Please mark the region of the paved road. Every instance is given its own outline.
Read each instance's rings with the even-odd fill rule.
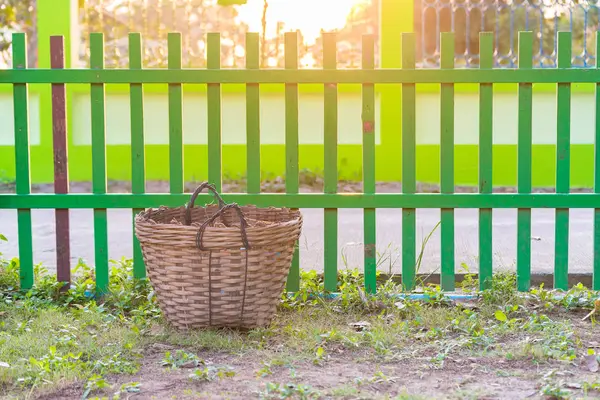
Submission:
[[[384,272],[401,272],[401,210],[377,210],[378,251],[381,257],[380,269]],[[572,210],[570,229],[570,272],[591,272],[592,267],[593,229],[593,210]],[[554,210],[533,210],[532,215],[532,263],[534,272],[552,272],[554,255]],[[340,267],[363,268],[362,254],[363,224],[362,210],[339,210],[339,235]],[[516,254],[516,210],[494,210],[494,267],[514,270]],[[458,273],[462,263],[467,264],[472,272],[477,270],[478,237],[477,222],[477,210],[456,210],[456,263]],[[323,233],[322,228],[323,210],[302,210],[305,217],[305,224],[301,240],[301,268],[323,270]],[[34,262],[42,262],[50,268],[55,266],[54,212],[50,210],[33,210]],[[74,264],[79,256],[93,265],[94,254],[92,210],[71,210],[71,246]],[[129,210],[109,210],[109,254],[110,258],[132,257],[131,216]],[[16,210],[0,210],[0,231],[9,238],[9,243],[0,243],[0,252],[9,257],[18,255]],[[440,268],[440,237],[438,228],[426,247],[422,272],[428,272]],[[419,210],[417,214],[418,248],[423,237],[427,235],[439,221],[439,210]]]

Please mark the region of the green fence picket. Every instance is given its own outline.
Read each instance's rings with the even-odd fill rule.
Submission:
[[[333,194],[337,193],[338,177],[337,161],[338,129],[338,92],[336,84],[324,83],[324,193]],[[338,209],[326,208],[324,212],[324,287],[326,291],[333,292],[337,290],[337,268],[338,260],[337,256],[338,244]],[[323,33],[323,50],[324,70],[337,70],[337,37],[335,33]]]
[[[298,107],[299,109],[298,90],[298,84],[294,83],[285,83],[285,138],[286,160],[286,194],[295,194],[299,192],[299,171],[298,173],[299,159],[298,148],[299,140]],[[298,32],[286,32],[284,40],[285,42],[285,66],[286,70],[298,70]],[[296,293],[299,289],[300,272],[299,261],[299,249],[297,243],[287,281],[287,291]]]
[[[222,185],[222,156],[221,109],[221,84],[217,83],[209,83],[207,91],[208,111],[208,169],[209,183],[214,184],[217,191],[221,191]],[[208,33],[207,38],[207,66],[209,70],[218,70],[222,67],[220,65],[221,49],[221,38],[220,33]]]
[[[416,95],[415,84],[406,83],[402,85],[402,192],[407,194],[416,193]],[[402,208],[402,284],[404,290],[409,291],[415,288],[416,268],[416,208]],[[415,68],[415,35],[411,33],[402,33],[402,70],[411,70]]]
[[[27,83],[14,83],[13,88],[14,116],[15,152],[16,192],[19,195],[29,195],[31,190],[29,132],[28,87]],[[18,226],[19,262],[20,285],[21,289],[30,289],[34,283],[33,244],[31,210],[21,208],[17,210]],[[26,35],[22,33],[14,33],[12,37],[13,69],[27,69],[27,58]]]
[[[441,83],[441,110],[440,163],[441,193],[454,193],[454,187],[454,83]],[[455,289],[455,247],[454,237],[455,233],[454,220],[454,208],[441,208],[441,286],[443,290],[451,291]],[[441,36],[441,69],[454,69],[454,33],[444,32]]]
[[[91,83],[91,124],[92,146],[92,184],[93,194],[105,194],[107,190],[106,161],[105,103],[105,94],[104,83]],[[105,294],[108,288],[109,278],[107,212],[105,208],[94,208],[94,232],[96,275],[96,290],[98,295]],[[104,66],[104,39],[102,33],[91,33],[90,38],[90,68],[94,70],[102,70]]]
[[[132,194],[138,194],[145,193],[145,147],[144,134],[143,89],[142,84],[132,83],[130,87],[131,160],[132,160]],[[133,70],[142,70],[142,48],[141,35],[138,33],[129,33],[129,68]],[[133,269],[134,277],[139,279],[145,278],[146,274],[143,257],[140,244],[134,229],[133,236]],[[140,208],[132,209],[134,222],[137,214],[144,210]]]
[[[532,187],[532,83],[519,83],[518,94],[518,192],[522,194],[531,193]],[[517,220],[517,285],[519,291],[528,291],[530,287],[531,273],[531,208],[519,208]],[[532,60],[533,34],[529,32],[519,32],[519,45],[518,68],[528,70],[532,69]]]
[[[169,153],[170,183],[170,194],[183,193],[184,189],[183,166],[183,108],[182,85],[178,83],[171,83],[168,88],[169,118]],[[168,66],[169,70],[180,70],[182,66],[181,41],[181,33],[168,33]]]
[[[261,192],[261,163],[260,159],[261,155],[260,120],[260,89],[259,84],[253,83],[246,84],[246,116],[247,150],[247,192],[255,194]],[[258,33],[247,33],[246,38],[246,68],[250,70],[259,69],[259,37]]]
[[[571,112],[571,83],[558,83],[557,94],[557,149],[556,154],[557,160],[556,193],[569,193],[570,189],[570,134]],[[569,239],[569,208],[556,209],[555,226],[555,257],[554,288],[568,290],[568,261]],[[558,68],[571,68],[571,32],[558,32]]]
[[[594,157],[594,193],[600,194],[600,83],[597,83],[595,89],[595,100],[596,104],[595,115],[596,118],[595,123]],[[600,290],[600,207],[596,207],[594,210],[594,229],[593,274],[593,290]],[[600,32],[596,32],[596,53],[594,54],[600,55]],[[596,69],[600,69],[600,57],[596,57]]]
[[[370,83],[363,83],[362,88],[363,164],[363,192],[367,194],[372,194],[376,192],[375,169],[375,97],[374,84]],[[365,208],[363,212],[364,214],[364,270],[365,288],[368,293],[376,293],[376,270],[377,266],[376,255],[376,212],[375,208]],[[374,37],[371,35],[364,35],[362,42],[362,66],[363,70],[374,70]]]
[[[479,193],[491,194],[493,186],[492,166],[493,156],[493,83],[482,83],[479,89]],[[491,208],[484,208],[479,210],[479,271],[480,289],[484,290],[490,287],[490,282],[492,278],[493,268],[492,228],[493,224],[493,213]],[[481,32],[480,37],[480,69],[492,69],[494,61],[493,33]]]

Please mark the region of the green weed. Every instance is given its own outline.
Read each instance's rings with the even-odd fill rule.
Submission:
[[[187,367],[196,367],[203,362],[199,359],[197,355],[187,352],[183,350],[176,350],[176,353],[166,352],[163,359],[161,363],[162,366],[174,369],[180,368],[184,366]]]
[[[300,400],[316,399],[320,397],[320,393],[309,385],[299,384],[298,385],[290,383],[286,384],[273,383],[269,382],[266,386],[265,390],[259,392],[258,395],[261,400],[290,399],[292,398]]]

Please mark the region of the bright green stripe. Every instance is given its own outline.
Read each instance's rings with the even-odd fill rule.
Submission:
[[[588,193],[566,194],[541,193],[529,194],[468,194],[464,193],[448,194],[421,193],[415,194],[394,194],[386,193],[368,194],[352,193],[330,194],[303,193],[299,194],[263,193],[261,194],[226,194],[222,196],[226,202],[235,202],[239,204],[253,204],[263,207],[314,208],[425,208],[435,209],[444,208],[500,208],[504,209],[525,208],[538,208],[542,209],[553,208],[595,208],[600,202],[600,194]],[[74,193],[70,194],[34,194],[30,195],[0,194],[0,209],[16,209],[23,208],[42,209],[65,208],[82,209],[89,208],[144,208],[164,206],[179,206],[189,200],[189,194],[110,194],[98,195]],[[212,198],[208,195],[200,195],[197,204],[210,203]]]
[[[402,193],[415,193],[416,189],[416,96],[414,84],[403,84],[402,90]],[[403,289],[409,291],[414,289],[416,272],[416,209],[404,208],[402,212],[402,279]],[[415,68],[415,37],[413,33],[402,33],[402,69],[411,70]]]
[[[13,88],[15,148],[16,193],[22,195],[28,195],[30,191],[30,159],[28,119],[28,89],[27,84],[15,84]],[[27,209],[18,209],[18,231],[20,288],[25,289],[30,289],[34,283],[33,251],[32,234],[31,211]],[[22,33],[13,33],[12,52],[14,68],[27,69],[27,59],[26,36]]]
[[[530,193],[532,186],[532,90],[531,83],[520,83],[518,90],[518,193]],[[517,226],[517,286],[520,291],[527,291],[530,287],[531,265],[531,210],[527,209],[518,209]],[[532,55],[533,37],[531,32],[519,32],[519,69],[531,70],[532,66]]]
[[[338,100],[337,85],[325,83],[324,92],[324,191],[329,194],[337,192],[338,176],[337,164],[338,126]],[[338,209],[324,209],[324,286],[326,291],[333,292],[337,290],[337,267],[338,261],[337,257],[338,237]],[[337,46],[335,33],[323,33],[323,42],[324,69],[335,70],[337,66]]]
[[[170,84],[168,97],[169,105],[169,154],[170,188],[170,193],[182,193],[184,189],[183,166],[183,132],[182,123],[183,117],[182,92],[182,88],[181,84]],[[168,68],[171,70],[181,70],[181,33],[168,33]]]
[[[554,83],[562,82],[581,83],[600,83],[600,76],[595,69],[554,69],[541,68],[533,70],[524,70],[503,69],[489,70],[467,69],[442,70],[434,69],[417,69],[413,71],[403,71],[396,69],[379,69],[372,71],[357,69],[330,71],[305,69],[290,71],[270,69],[260,70],[231,69],[216,71],[201,69],[185,69],[176,73],[165,69],[148,69],[141,71],[110,69],[99,72],[88,70],[67,69],[63,70],[0,70],[0,84],[5,83],[117,83],[125,84],[134,83],[185,83],[189,84],[226,83],[308,83],[321,84],[325,82],[342,84],[349,83],[361,84],[366,83],[380,84],[387,83],[428,83],[432,84],[449,83]]]
[[[298,84],[290,83],[285,85],[285,138],[286,160],[286,193],[298,193],[299,189],[298,164]],[[289,70],[296,70],[298,67],[298,34],[295,32],[287,32],[285,35],[285,68]],[[295,251],[287,281],[287,290],[290,292],[295,292],[299,290],[300,269],[299,266],[299,248],[297,246]]]
[[[221,131],[221,85],[217,83],[210,83],[208,86],[207,98],[208,104],[208,170],[209,183],[214,184],[217,191],[221,191],[222,179],[222,154]],[[209,70],[220,70],[221,42],[220,33],[208,33],[207,40],[207,65]]]
[[[492,180],[493,148],[493,84],[480,84],[479,102],[479,193],[492,193],[493,184]],[[492,278],[493,269],[492,230],[492,209],[480,209],[479,214],[479,267],[480,289],[483,290],[490,287],[489,283]],[[482,32],[480,36],[480,69],[493,69],[493,34]]]
[[[132,193],[145,193],[145,159],[143,103],[143,88],[141,84],[130,84],[131,140],[132,178]],[[129,33],[129,69],[142,70],[142,54],[141,35],[138,33]],[[133,234],[133,273],[136,278],[144,278],[146,274],[143,257],[140,244],[134,229]],[[135,216],[144,209],[133,209],[133,219],[135,222]]]
[[[440,161],[441,189],[441,193],[453,193],[454,189],[454,84],[442,84],[441,89],[441,157]],[[448,291],[453,291],[455,287],[454,233],[454,209],[444,208],[441,211],[441,289]],[[441,34],[441,69],[454,69],[454,37],[452,33],[445,32]]]
[[[376,188],[375,175],[375,102],[374,85],[370,83],[363,84],[362,95],[363,150],[363,189],[364,193],[375,193]],[[376,293],[376,212],[374,208],[364,208],[364,265],[365,287],[368,293]],[[374,70],[374,39],[372,35],[364,35],[362,45],[362,68],[365,70]]]
[[[595,130],[594,163],[594,193],[600,193],[600,84],[596,84],[596,93]],[[593,290],[600,290],[600,208],[596,207],[594,210],[594,257],[593,280]],[[600,55],[600,32],[596,32],[596,53],[594,54]],[[596,57],[596,68],[600,70],[600,57]]]
[[[556,193],[568,193],[570,188],[570,144],[571,100],[570,91],[572,86],[568,83],[559,83],[557,91],[557,174]],[[569,237],[569,209],[556,209],[555,236],[555,260],[554,287],[558,289],[568,289],[568,247]],[[571,68],[571,32],[558,32],[558,68]]]
[[[261,169],[260,153],[261,149],[260,140],[260,89],[258,84],[248,84],[246,90],[246,118],[247,140],[247,193],[260,193],[261,189]],[[247,69],[259,69],[259,38],[258,33],[247,33],[246,38],[246,65]]]
[[[105,121],[105,99],[104,84],[92,84],[91,91],[92,157],[92,185],[94,194],[106,194],[106,144]],[[94,209],[94,233],[96,276],[96,289],[98,296],[107,292],[109,276],[108,251],[108,235],[106,209]],[[91,33],[90,38],[90,67],[95,70],[100,70],[104,68],[104,45],[102,33]]]

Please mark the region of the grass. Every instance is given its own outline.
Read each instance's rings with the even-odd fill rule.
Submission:
[[[377,296],[368,296],[362,291],[363,281],[358,271],[342,271],[339,276],[340,296],[331,301],[314,295],[324,292],[322,278],[315,272],[303,272],[301,290],[292,296],[283,296],[277,315],[270,327],[243,332],[233,330],[203,330],[186,333],[175,331],[164,321],[150,283],[131,279],[132,266],[129,260],[114,262],[111,270],[109,294],[100,301],[94,299],[94,271],[84,264],[78,265],[76,280],[68,291],[61,293],[59,283],[40,266],[36,267],[36,287],[26,292],[18,291],[18,260],[0,260],[0,391],[6,398],[65,397],[60,391],[69,388],[80,398],[99,396],[113,398],[142,391],[157,378],[148,378],[148,372],[181,376],[181,388],[170,388],[185,398],[201,397],[216,390],[236,390],[233,382],[254,382],[253,398],[275,399],[352,398],[435,398],[435,389],[428,387],[413,391],[419,380],[407,382],[407,371],[421,377],[434,371],[455,378],[474,366],[467,367],[463,360],[475,359],[478,368],[488,372],[492,378],[517,379],[528,374],[539,397],[564,398],[574,393],[599,393],[600,380],[588,377],[566,379],[562,376],[544,371],[551,368],[578,368],[578,358],[587,351],[589,340],[599,332],[593,318],[582,327],[579,319],[593,307],[597,294],[579,286],[563,293],[536,288],[525,296],[516,292],[514,274],[496,275],[489,290],[476,293],[476,283],[466,280],[464,289],[478,294],[477,301],[464,304],[451,301],[437,286],[424,287],[431,300],[423,302],[405,300],[392,296],[401,290],[391,280],[381,284]],[[461,387],[451,390],[455,398],[476,398],[485,387]],[[334,382],[319,371],[343,369],[345,375]],[[216,358],[228,362],[222,365],[210,360]]]

